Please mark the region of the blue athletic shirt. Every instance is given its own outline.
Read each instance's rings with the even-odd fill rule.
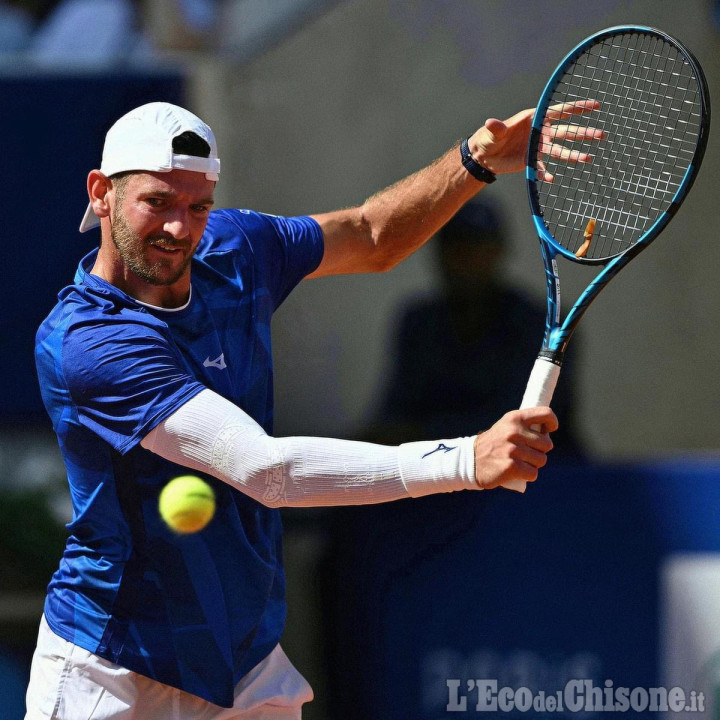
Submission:
[[[158,514],[158,495],[167,481],[188,471],[142,448],[139,443],[146,434],[204,388],[210,388],[239,406],[271,433],[273,404],[270,323],[274,311],[298,282],[318,266],[323,254],[322,232],[309,217],[283,218],[242,210],[213,211],[191,266],[192,290],[189,306],[175,312],[149,308],[90,272],[97,250],[81,261],[74,284],[61,291],[58,303],[37,331],[36,360],[43,399],[57,434],[68,475],[73,508],[66,549],[48,588],[44,611],[54,633],[121,666],[225,707],[232,707],[234,686],[279,643],[285,620],[280,511],[266,507],[220,481],[206,476],[216,493],[217,509],[213,521],[199,534],[180,536],[167,529]]]

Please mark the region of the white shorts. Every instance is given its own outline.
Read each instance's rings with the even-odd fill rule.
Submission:
[[[37,647],[33,657],[27,696],[27,720],[300,720],[301,706],[313,698],[312,688],[292,665],[279,645],[267,657],[245,676],[235,688],[235,700],[232,708],[222,708],[200,698],[125,669],[57,636],[49,627],[44,616],[41,620]]]

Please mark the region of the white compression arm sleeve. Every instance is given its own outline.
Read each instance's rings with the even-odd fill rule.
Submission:
[[[275,438],[267,435],[258,424],[237,406],[210,390],[203,390],[155,428],[141,441],[143,447],[173,462],[214,476],[232,485],[267,506],[321,506],[367,504],[465,489],[480,489],[475,480],[473,437],[439,441],[406,443],[398,447],[335,439],[303,437]]]

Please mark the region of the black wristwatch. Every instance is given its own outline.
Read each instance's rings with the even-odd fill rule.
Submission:
[[[475,161],[472,156],[469,149],[468,139],[466,139],[460,144],[460,149],[462,164],[470,174],[478,180],[487,184],[493,183],[496,179],[496,175],[492,172]]]

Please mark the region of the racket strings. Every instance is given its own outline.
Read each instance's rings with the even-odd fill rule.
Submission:
[[[653,63],[658,57],[652,50],[655,38],[648,36],[635,36],[636,44],[622,48],[613,67],[617,77],[609,86],[605,101],[615,105],[608,112],[608,116],[615,127],[624,127],[625,132],[615,135],[605,159],[613,160],[607,167],[613,171],[606,180],[615,197],[626,197],[625,210],[617,212],[618,222],[614,223],[616,228],[621,228],[624,238],[630,233],[642,232],[652,217],[645,212],[645,201],[650,193],[655,199],[657,189],[649,175],[639,170],[637,164],[629,166],[625,163],[625,158],[638,158],[642,151],[651,155],[654,163],[662,150],[661,144],[657,143],[659,124],[653,121],[653,110],[662,105],[656,89],[662,85],[653,68]],[[616,254],[612,247],[612,235],[605,234],[602,243],[596,245],[596,252],[601,256]],[[645,78],[652,84],[643,91],[641,84]],[[623,72],[627,67],[632,72]],[[640,58],[639,64],[634,58]]]
[[[591,86],[586,86],[582,81],[590,67],[594,81],[600,78],[595,87],[601,91],[599,98],[602,107],[607,108],[605,122],[617,127],[624,122],[624,128],[636,131],[611,134],[604,152],[606,166],[612,173],[598,177],[599,184],[594,182],[592,189],[601,198],[607,194],[604,185],[615,197],[622,192],[629,201],[619,210],[606,204],[600,206],[596,200],[591,206],[581,200],[580,209],[600,222],[601,229],[609,222],[614,227],[613,238],[619,231],[626,236],[629,228],[635,229],[650,218],[642,212],[642,204],[637,201],[642,179],[619,159],[635,155],[638,142],[642,143],[643,127],[638,122],[638,116],[647,104],[649,98],[637,93],[641,75],[638,71],[638,64],[628,57],[631,46],[616,48],[611,42],[605,41],[597,48],[599,52],[589,54],[587,64],[577,86],[579,90],[592,90]],[[600,235],[602,242],[596,242],[592,251],[592,256],[613,254],[609,247],[609,235]],[[648,47],[638,47],[636,43],[631,49],[638,51],[645,69],[651,67],[647,57]],[[601,84],[604,72],[604,86]],[[578,194],[583,188],[578,187]]]
[[[631,32],[608,37],[586,49],[560,77],[547,106],[593,98],[600,102],[600,111],[573,118],[571,122],[582,127],[594,127],[605,131],[605,139],[599,142],[580,140],[573,143],[573,148],[593,155],[593,162],[573,164],[544,160],[555,177],[554,183],[538,183],[538,197],[546,225],[558,243],[574,253],[582,242],[589,220],[595,220],[595,231],[585,257],[592,259],[613,257],[634,244],[670,206],[694,157],[701,125],[701,104],[699,84],[692,67],[677,48],[660,36],[642,32]]]

